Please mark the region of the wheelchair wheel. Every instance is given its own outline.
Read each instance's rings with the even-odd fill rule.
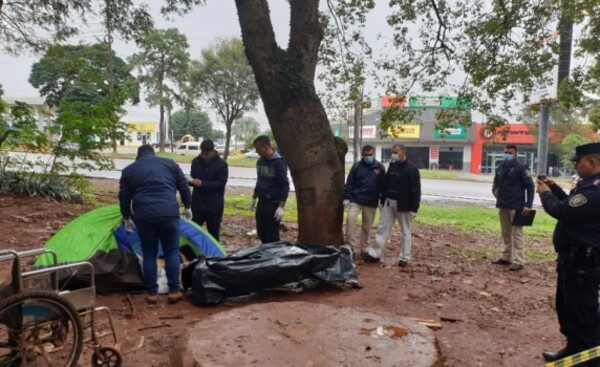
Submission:
[[[53,292],[49,291],[30,291],[11,296],[0,302],[0,367],[17,366],[40,367],[47,366],[72,367],[76,366],[82,349],[83,333],[81,321],[77,312],[71,303]]]
[[[122,357],[120,353],[117,349],[110,347],[101,347],[98,351],[93,353],[91,361],[93,367],[120,367],[122,364]]]

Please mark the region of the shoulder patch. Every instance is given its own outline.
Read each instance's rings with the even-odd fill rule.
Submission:
[[[587,198],[582,194],[576,194],[576,195],[570,198],[569,201],[569,206],[572,207],[579,207],[587,203]]]
[[[531,177],[531,172],[527,169],[526,168],[525,172],[528,177]]]

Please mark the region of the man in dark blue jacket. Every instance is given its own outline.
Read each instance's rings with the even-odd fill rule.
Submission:
[[[184,213],[187,220],[192,218],[191,208],[191,196],[188,183],[181,169],[173,160],[156,157],[153,148],[149,145],[142,145],[138,150],[136,161],[123,169],[120,181],[119,202],[126,230],[133,231],[134,223],[138,230],[143,254],[143,272],[145,285],[148,293],[146,299],[148,303],[153,304],[158,303],[157,262],[159,240],[162,245],[165,261],[165,269],[168,281],[169,293],[168,299],[169,303],[176,303],[183,298],[180,288],[179,228],[180,214],[176,194],[178,190],[185,208]]]
[[[592,143],[576,147],[575,166],[578,175],[581,179],[568,196],[554,181],[545,178],[539,180],[537,189],[545,211],[557,221],[553,237],[553,243],[558,256],[557,261],[557,285],[555,301],[560,331],[566,338],[566,347],[556,352],[543,352],[543,356],[546,361],[551,362],[588,349],[600,346],[600,322],[599,297],[600,275],[600,143]],[[600,359],[595,360],[577,366],[595,367],[600,366]]]
[[[192,201],[192,205],[193,221],[200,225],[206,223],[206,227],[209,233],[219,242],[220,228],[224,207],[224,198],[225,188],[228,178],[228,164],[222,159],[214,148],[213,140],[205,139],[200,146],[201,153],[196,157],[192,161],[190,174],[193,180],[189,183],[193,186]]]
[[[402,242],[401,251],[399,255],[397,265],[401,267],[407,266],[411,260],[412,239],[411,228],[412,221],[416,216],[420,205],[421,195],[421,184],[419,171],[408,159],[405,146],[400,144],[393,144],[391,162],[385,176],[382,194],[382,205],[380,219],[373,246],[368,247],[362,254],[364,261],[375,262],[379,260],[392,228],[396,220],[399,222],[402,234]]]
[[[504,155],[504,161],[497,169],[495,174],[492,188],[492,192],[497,200],[496,206],[499,210],[499,215],[503,240],[504,244],[504,249],[500,257],[496,260],[492,261],[493,264],[506,265],[510,265],[510,270],[516,271],[522,269],[524,264],[523,229],[522,225],[513,225],[512,223],[516,212],[521,211],[523,216],[529,215],[534,199],[535,188],[529,171],[526,166],[517,161],[517,146],[510,144],[505,146]]]
[[[256,151],[260,157],[257,162],[257,180],[250,208],[251,211],[255,211],[257,235],[263,243],[276,242],[280,240],[279,231],[280,222],[283,217],[284,209],[289,191],[289,182],[287,176],[287,166],[282,156],[272,148],[269,137],[262,135],[256,138],[253,143]],[[255,204],[258,198],[258,205]]]
[[[375,159],[375,150],[373,146],[369,145],[365,145],[361,150],[362,154],[361,160],[353,165],[348,175],[344,191],[344,207],[348,209],[346,228],[346,238],[345,245],[341,247],[341,250],[349,254],[352,259],[353,253],[360,254],[363,248],[368,247],[368,241],[369,233],[375,217],[376,211],[380,201],[385,173],[385,169],[383,165]],[[360,237],[358,247],[355,240],[357,228],[356,222],[358,214],[362,212],[362,223]]]

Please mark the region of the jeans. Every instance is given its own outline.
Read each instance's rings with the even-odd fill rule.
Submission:
[[[143,255],[143,273],[144,281],[148,294],[153,295],[158,294],[157,273],[157,260],[159,249],[159,241],[162,246],[165,262],[165,269],[170,293],[176,293],[180,292],[180,263],[179,250],[180,218],[176,217],[151,217],[135,221],[139,234]]]

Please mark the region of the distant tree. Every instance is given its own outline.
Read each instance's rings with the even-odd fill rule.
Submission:
[[[202,96],[223,120],[226,128],[224,160],[228,155],[233,123],[246,112],[255,109],[259,98],[258,90],[252,70],[244,53],[244,48],[241,40],[237,38],[232,38],[217,42],[207,49],[202,50],[202,60],[195,65],[196,70],[195,83],[202,92]]]
[[[207,138],[212,136],[213,128],[211,120],[207,113],[203,111],[193,110],[188,113],[188,112],[182,110],[174,113],[171,117],[171,128],[173,131],[173,136],[175,140],[179,140],[183,135],[190,134],[196,138],[203,137]]]
[[[169,82],[175,83],[187,72],[189,65],[189,55],[187,51],[188,46],[187,37],[174,28],[164,30],[150,29],[136,40],[137,45],[142,51],[131,56],[129,61],[139,73],[138,78],[147,90],[148,96],[145,100],[152,106],[159,106],[160,113],[159,122],[159,137],[160,151],[164,153],[164,142],[166,137],[165,124],[165,109],[169,93]]]
[[[577,134],[570,134],[565,137],[561,144],[561,163],[565,166],[569,167],[572,163],[569,159],[574,155],[576,146],[589,143],[590,141],[589,139],[581,135]]]
[[[251,148],[252,145],[248,146],[247,142],[257,136],[259,132],[259,124],[254,118],[250,117],[242,117],[234,122],[232,129],[232,134],[236,139],[244,142],[244,148],[247,149]]]
[[[38,129],[36,116],[32,107],[27,104],[21,102],[17,102],[12,105],[9,105],[0,99],[0,148],[5,144],[10,148],[19,146],[24,147],[28,150],[39,151],[43,149],[47,146],[47,142],[46,135]]]

